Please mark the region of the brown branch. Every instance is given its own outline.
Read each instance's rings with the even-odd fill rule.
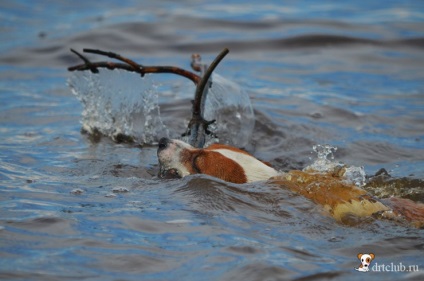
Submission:
[[[95,73],[97,73],[99,72],[97,68],[92,66],[92,64],[86,57],[79,53],[75,50],[71,48],[70,50],[80,58],[84,61],[85,64],[83,65],[86,66],[91,72]],[[68,69],[69,71],[69,68]]]
[[[128,64],[123,63],[119,63],[109,62],[103,61],[105,62],[90,62],[89,64],[85,63],[86,64],[81,64],[70,67],[68,67],[68,71],[72,72],[75,71],[83,71],[90,70],[90,68],[95,68],[98,72],[97,68],[106,68],[110,70],[119,69],[120,69],[132,72],[137,72],[133,67],[128,65]]]
[[[126,63],[102,62],[91,62],[81,54],[72,49],[70,50],[74,53],[84,61],[84,64],[75,65],[68,68],[68,71],[81,71],[90,70],[95,73],[99,73],[97,68],[104,68],[112,70],[117,69],[121,69],[127,71],[134,72],[138,73],[143,76],[148,73],[170,73],[179,75],[188,79],[192,81],[195,85],[199,84],[201,80],[200,76],[192,72],[183,69],[178,67],[170,66],[144,66],[136,63],[126,58],[111,52],[106,52],[98,50],[84,49],[86,52],[98,54],[121,60]]]
[[[202,77],[189,71],[173,66],[146,66],[138,64],[131,60],[113,52],[106,52],[101,50],[87,49],[83,49],[84,52],[106,56],[110,58],[122,61],[124,63],[104,62],[106,61],[96,62],[91,62],[83,55],[72,49],[70,50],[85,62],[85,63],[69,67],[67,71],[84,71],[89,70],[95,73],[99,73],[98,68],[106,68],[111,70],[120,69],[141,74],[142,77],[147,73],[173,73],[190,79],[196,86],[196,90],[194,99],[192,103],[192,116],[185,134],[182,135],[190,135],[189,143],[196,147],[203,147],[205,140],[205,134],[211,134],[207,127],[216,120],[209,121],[205,120],[202,113],[203,109],[202,106],[206,100],[207,92],[206,87],[211,85],[210,78],[212,73],[220,62],[230,52],[226,47],[215,59],[209,67],[201,63],[201,57],[197,54],[193,54],[191,65],[194,70],[200,72]]]
[[[108,52],[100,50],[88,49],[83,49],[83,52],[90,53],[107,56],[107,57],[119,60],[124,62],[131,66],[136,70],[143,67],[144,66],[140,65],[133,61],[129,59],[118,54],[112,52]]]
[[[220,62],[229,52],[229,51],[226,47],[215,59],[205,72],[199,84],[197,84],[195,95],[192,108],[192,117],[190,121],[187,129],[183,136],[190,135],[189,142],[192,146],[200,148],[204,147],[205,141],[205,134],[209,134],[211,133],[208,129],[209,125],[215,122],[215,120],[208,121],[204,119],[202,112],[202,103],[206,97],[205,94],[205,89],[207,85],[210,85],[209,80],[212,73],[217,66]]]
[[[201,110],[200,108],[201,106],[202,95],[212,73],[217,66],[220,62],[229,52],[229,51],[226,47],[215,59],[212,63],[208,68],[202,78],[199,84],[197,84],[193,106],[193,115],[196,114],[200,114]]]

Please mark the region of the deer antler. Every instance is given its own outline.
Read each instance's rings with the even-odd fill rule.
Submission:
[[[76,65],[68,68],[68,71],[84,71],[89,70],[94,73],[99,73],[98,68],[119,69],[139,73],[142,77],[147,73],[173,73],[189,79],[196,85],[196,90],[194,98],[192,102],[192,116],[187,129],[183,136],[190,135],[189,142],[192,146],[199,147],[203,147],[205,140],[205,134],[211,134],[207,127],[216,121],[214,120],[206,121],[203,116],[205,102],[208,90],[212,83],[210,79],[211,74],[220,62],[229,52],[226,47],[215,59],[209,67],[201,63],[201,59],[200,55],[196,54],[192,56],[192,61],[191,65],[194,70],[199,72],[203,75],[202,77],[192,72],[173,66],[144,66],[133,61],[116,53],[99,50],[89,49],[83,49],[83,52],[96,54],[105,56],[122,61],[123,63],[108,62],[104,61],[98,62],[92,62],[78,52],[73,49],[70,50],[85,62],[82,64]]]
[[[217,120],[208,121],[204,119],[202,111],[204,111],[204,104],[206,99],[207,91],[211,85],[209,79],[212,73],[217,66],[221,61],[229,52],[229,51],[226,47],[215,59],[212,63],[207,69],[202,78],[199,84],[197,84],[194,101],[193,102],[192,117],[189,123],[187,130],[184,135],[190,135],[189,142],[192,146],[200,148],[204,146],[205,142],[205,134],[211,134],[207,127]],[[207,84],[208,88],[206,88]]]

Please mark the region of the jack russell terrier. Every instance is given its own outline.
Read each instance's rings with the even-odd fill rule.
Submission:
[[[369,271],[369,267],[371,262],[375,257],[376,256],[372,253],[368,254],[363,254],[359,253],[357,256],[358,258],[361,262],[360,266],[357,268],[355,268],[355,270],[363,272],[367,272]]]
[[[324,207],[327,212],[339,222],[347,223],[352,216],[359,217],[367,217],[378,215],[383,218],[398,220],[404,219],[413,225],[420,228],[424,227],[424,204],[416,203],[408,199],[396,198],[391,198],[379,201],[360,188],[345,181],[343,168],[323,173],[310,170],[306,171],[294,170],[285,173],[277,171],[268,164],[257,159],[245,151],[231,146],[220,144],[213,144],[206,148],[199,149],[179,140],[163,138],[159,141],[157,154],[160,167],[159,178],[180,178],[193,174],[205,174],[216,177],[229,182],[240,184],[258,181],[265,181],[291,190],[303,196]]]

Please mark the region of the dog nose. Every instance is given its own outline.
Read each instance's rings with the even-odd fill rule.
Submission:
[[[157,149],[161,150],[166,148],[170,142],[170,139],[164,137],[160,139],[159,142],[158,146],[159,148]]]

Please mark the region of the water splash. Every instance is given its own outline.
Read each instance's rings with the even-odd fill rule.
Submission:
[[[313,146],[312,148],[315,153],[317,153],[317,159],[310,165],[307,168],[314,170],[318,172],[327,172],[330,170],[334,170],[335,168],[344,167],[343,163],[337,162],[334,161],[334,154],[337,150],[337,147],[332,146],[327,144],[323,145],[318,144]]]
[[[317,153],[317,159],[310,165],[305,168],[304,171],[312,171],[322,173],[341,173],[345,181],[349,183],[353,184],[357,186],[364,186],[366,182],[366,176],[365,172],[364,167],[348,166],[341,162],[335,161],[334,153],[337,151],[337,147],[332,146],[327,144],[323,146],[319,144],[312,147],[315,153]]]
[[[158,86],[148,74],[143,79],[139,75],[119,70],[104,70],[100,69],[98,74],[94,74],[88,71],[82,72],[73,72],[67,83],[75,96],[81,101],[83,108],[81,124],[84,130],[91,134],[97,132],[116,140],[124,136],[128,139],[140,143],[154,143],[161,137],[170,135],[170,130],[163,124],[160,114],[160,108],[158,102]],[[217,74],[213,74],[213,82],[206,100],[204,116],[207,120],[217,120],[209,129],[220,139],[211,136],[207,136],[206,145],[219,141],[239,147],[247,146],[252,134],[255,120],[253,109],[248,94],[237,84],[228,80]],[[172,132],[173,135],[183,132]]]
[[[204,118],[207,120],[211,120],[215,119],[217,121],[211,126],[210,130],[219,137],[219,142],[224,143],[238,147],[244,147],[248,144],[253,133],[255,118],[253,108],[249,97],[245,90],[237,84],[215,73],[212,76],[212,86],[209,91],[205,104]],[[213,139],[209,141],[214,141]]]
[[[345,171],[344,176],[348,182],[355,184],[357,186],[361,187],[365,185],[366,183],[366,175],[365,170],[363,166],[359,167],[353,166],[348,166],[350,167],[345,167]]]
[[[151,143],[157,141],[158,136],[168,135],[168,132],[160,117],[160,111],[158,103],[158,96],[157,87],[149,77],[148,75],[142,78],[138,75],[118,70],[100,70],[99,74],[94,74],[88,71],[82,72],[73,72],[71,77],[67,81],[72,91],[81,102],[83,106],[82,118],[81,122],[83,127],[89,134],[97,131],[115,140],[120,136],[124,135],[139,143]]]

